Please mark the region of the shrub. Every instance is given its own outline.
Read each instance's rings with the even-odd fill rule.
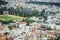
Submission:
[[[8,27],[11,31],[12,29],[13,28],[17,26],[14,25],[9,25]]]

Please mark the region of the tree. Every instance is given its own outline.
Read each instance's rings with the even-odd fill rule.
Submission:
[[[31,20],[27,18],[27,19],[22,20],[23,22],[27,22],[27,25],[30,25],[28,24],[36,21],[32,20]]]
[[[38,13],[40,12],[37,10],[33,10],[32,13],[32,15],[37,17],[38,16],[40,15]]]
[[[17,14],[17,17],[20,11],[20,9],[17,5],[17,7],[14,12],[15,12],[16,16]]]
[[[54,30],[50,27],[48,28],[46,29],[48,30]]]
[[[8,27],[11,31],[12,29],[13,28],[17,26],[14,25],[9,25]]]
[[[0,5],[4,5],[8,3],[9,2],[7,2],[0,0]]]
[[[5,31],[4,35],[8,35],[10,33],[6,32]]]
[[[1,7],[0,10],[0,16],[2,14],[5,9],[6,11],[6,7]],[[7,2],[0,0],[0,7],[1,5],[5,5],[9,2]]]
[[[10,14],[15,15],[12,13],[15,13],[15,9],[12,7],[8,9],[8,10]]]
[[[54,40],[60,40],[60,36],[59,36]]]
[[[41,16],[45,19],[44,22],[47,20],[47,16],[44,16],[45,10],[47,9],[43,9],[41,12],[40,16]]]

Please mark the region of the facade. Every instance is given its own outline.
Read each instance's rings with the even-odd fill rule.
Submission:
[[[3,15],[5,16],[8,16],[9,14],[9,12],[7,11],[3,11]]]
[[[18,28],[25,27],[27,23],[25,22],[19,22],[17,23],[16,24],[17,29]]]

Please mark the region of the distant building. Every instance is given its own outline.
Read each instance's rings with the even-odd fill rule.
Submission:
[[[32,23],[29,24],[33,27],[31,28],[37,28],[41,27],[39,23],[34,22]]]
[[[34,16],[29,18],[29,19],[36,21],[38,21],[40,19]]]
[[[56,25],[56,30],[60,30],[60,25]]]
[[[10,35],[0,34],[0,40],[13,40],[11,36]]]
[[[39,20],[36,22],[41,23],[45,22],[44,21],[44,18],[43,17],[39,17]]]
[[[22,27],[26,26],[27,23],[25,22],[19,22],[17,23],[16,24],[17,29],[18,28],[22,28]]]
[[[2,24],[2,22],[0,22],[0,27]]]
[[[47,35],[48,39],[51,39],[52,36],[54,39],[55,35],[54,31],[47,31],[48,34]]]
[[[9,12],[7,11],[3,11],[3,15],[5,16],[8,16],[9,14]]]

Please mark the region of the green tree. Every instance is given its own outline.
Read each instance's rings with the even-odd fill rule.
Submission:
[[[34,20],[26,19],[25,19],[21,21],[27,22],[27,25],[29,25],[29,23],[36,22]]]
[[[48,30],[54,30],[50,27],[48,28],[46,29]]]
[[[9,25],[8,27],[11,31],[12,29],[13,28],[17,26],[14,25]]]
[[[9,2],[6,2],[2,0],[0,0],[0,5],[4,5],[8,3]]]
[[[16,10],[12,7],[11,6],[8,10],[10,14],[14,15],[15,11]]]
[[[54,40],[60,40],[60,36],[59,36]]]
[[[3,11],[6,10],[6,7],[0,7],[0,16],[2,13],[3,15]],[[9,3],[2,0],[0,0],[0,6],[3,5],[7,5],[5,4]]]
[[[33,10],[32,13],[32,15],[38,17],[40,15],[38,13],[40,12],[37,10]]]

